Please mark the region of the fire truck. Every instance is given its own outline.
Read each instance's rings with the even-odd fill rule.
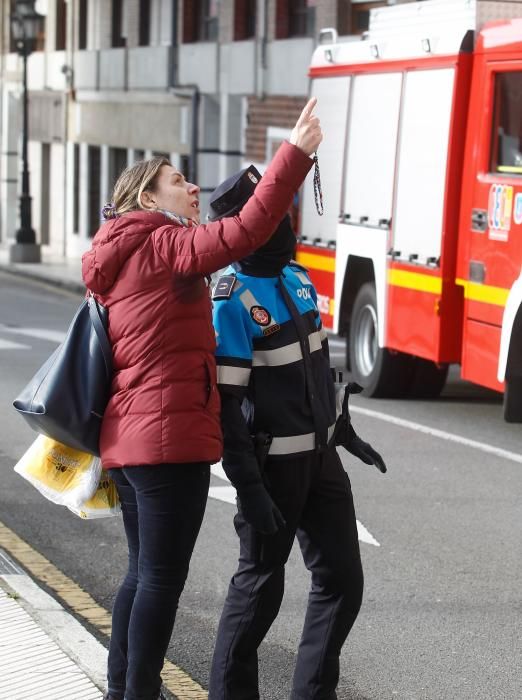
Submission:
[[[321,218],[315,212],[312,178],[305,182],[297,260],[308,268],[318,291],[319,306],[324,326],[345,337],[347,365],[367,396],[434,397],[443,389],[450,363],[460,363],[462,378],[504,394],[504,418],[511,422],[522,422],[522,2],[482,2],[478,0],[430,0],[372,10],[369,31],[364,40],[338,40],[335,30],[323,30],[309,69],[312,95],[316,96],[324,137],[318,153],[325,210]]]

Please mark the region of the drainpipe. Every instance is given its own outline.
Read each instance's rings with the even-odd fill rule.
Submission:
[[[71,98],[74,99],[74,75],[73,62],[75,18],[76,2],[67,2],[66,46],[65,51],[65,63],[61,68],[65,81],[65,87],[63,103],[64,114],[63,115],[63,126],[62,135],[64,152],[63,153],[63,199],[64,205],[63,212],[63,237],[62,254],[64,259],[67,259],[68,241],[68,220],[69,210],[68,185],[72,180],[68,172],[69,160],[68,156],[69,120],[69,110]],[[78,183],[73,183],[76,188]]]
[[[9,47],[6,39],[6,13],[9,11],[6,3],[0,7],[0,154],[5,153],[3,134],[3,111],[4,95],[5,73],[5,56]],[[2,222],[3,218],[2,203],[0,198],[0,244],[6,234],[2,232]],[[0,156],[0,181],[4,180],[4,156]]]
[[[260,30],[256,40],[257,49],[256,54],[256,76],[255,93],[257,98],[262,99],[265,97],[265,86],[267,63],[267,46],[268,24],[268,0],[258,0],[258,5],[260,12],[258,25]]]
[[[198,177],[197,159],[199,150],[199,118],[200,96],[199,86],[195,85],[193,86],[192,101],[192,118],[191,141],[191,153],[189,177],[191,183],[197,183]]]
[[[200,93],[199,86],[195,84],[178,84],[178,73],[179,69],[178,60],[178,4],[177,0],[173,0],[172,7],[172,41],[170,57],[170,90],[173,95],[180,98],[185,99],[191,98],[191,130],[190,153],[190,166],[188,176],[189,181],[196,184],[198,179],[198,171],[197,162],[199,150],[199,121]]]

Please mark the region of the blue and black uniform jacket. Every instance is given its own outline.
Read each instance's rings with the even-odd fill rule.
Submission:
[[[213,298],[213,318],[217,342],[216,356],[218,384],[222,401],[222,423],[224,435],[224,469],[234,485],[251,482],[259,478],[251,436],[261,432],[269,434],[272,439],[268,455],[272,459],[285,459],[324,448],[330,438],[335,421],[335,392],[330,367],[328,343],[317,306],[317,295],[305,268],[293,262],[283,268],[281,275],[288,293],[302,320],[301,327],[307,335],[305,349],[316,395],[312,403],[302,349],[296,325],[280,290],[280,278],[249,276],[231,266],[217,282]],[[324,427],[318,435],[318,424]]]

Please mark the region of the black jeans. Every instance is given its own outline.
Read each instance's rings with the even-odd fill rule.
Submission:
[[[173,629],[179,598],[185,584],[191,557],[204,514],[210,479],[210,466],[205,463],[186,463],[133,466],[109,470],[115,482],[122,505],[123,519],[129,550],[129,568],[114,601],[108,663],[108,691],[115,700],[157,700],[160,691],[162,666]]]
[[[265,479],[268,490],[286,520],[286,526],[272,536],[262,535],[245,522],[239,509],[234,522],[240,541],[240,554],[238,568],[231,580],[219,626],[210,677],[209,700],[259,700],[257,650],[279,611],[284,591],[284,568],[297,534],[304,561],[312,576],[306,615],[293,678],[292,700],[335,700],[339,673],[339,656],[344,642],[357,616],[362,602],[363,578],[353,500],[349,479],[334,448],[321,455],[312,454],[282,461],[268,460],[265,469]]]

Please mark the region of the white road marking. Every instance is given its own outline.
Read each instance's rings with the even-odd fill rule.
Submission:
[[[30,346],[10,341],[5,340],[0,338],[0,350],[27,350],[31,349]]]
[[[350,406],[350,412],[356,413],[374,418],[402,427],[417,431],[438,438],[453,442],[485,452],[517,463],[522,464],[522,454],[513,452],[452,433],[434,428],[428,426],[404,419],[395,417],[381,412],[357,406]]]
[[[211,486],[209,490],[209,497],[228,503],[236,505],[236,489],[231,485],[229,486]],[[221,461],[212,465],[211,466],[211,473],[218,478],[228,483],[230,483],[223,469]]]
[[[226,475],[222,466],[222,462],[221,461],[212,465],[211,466],[211,473],[217,477],[224,480],[228,482],[229,481],[227,476]]]
[[[232,486],[211,486],[209,490],[209,497],[224,502],[229,503],[234,505],[236,502],[236,489]]]
[[[218,500],[235,505],[236,501],[236,489],[232,486],[211,486],[209,490],[209,497]],[[357,528],[359,541],[375,546],[380,547],[379,543],[359,520],[357,520]],[[223,469],[221,462],[211,465],[211,473],[215,476],[229,483],[229,481]]]
[[[0,324],[0,332],[26,336],[49,341],[54,343],[59,344],[65,339],[66,333],[61,331],[56,331],[38,328],[29,328],[6,326]]]
[[[379,547],[381,547],[379,543],[359,520],[356,520],[357,524],[358,536],[359,541]]]

